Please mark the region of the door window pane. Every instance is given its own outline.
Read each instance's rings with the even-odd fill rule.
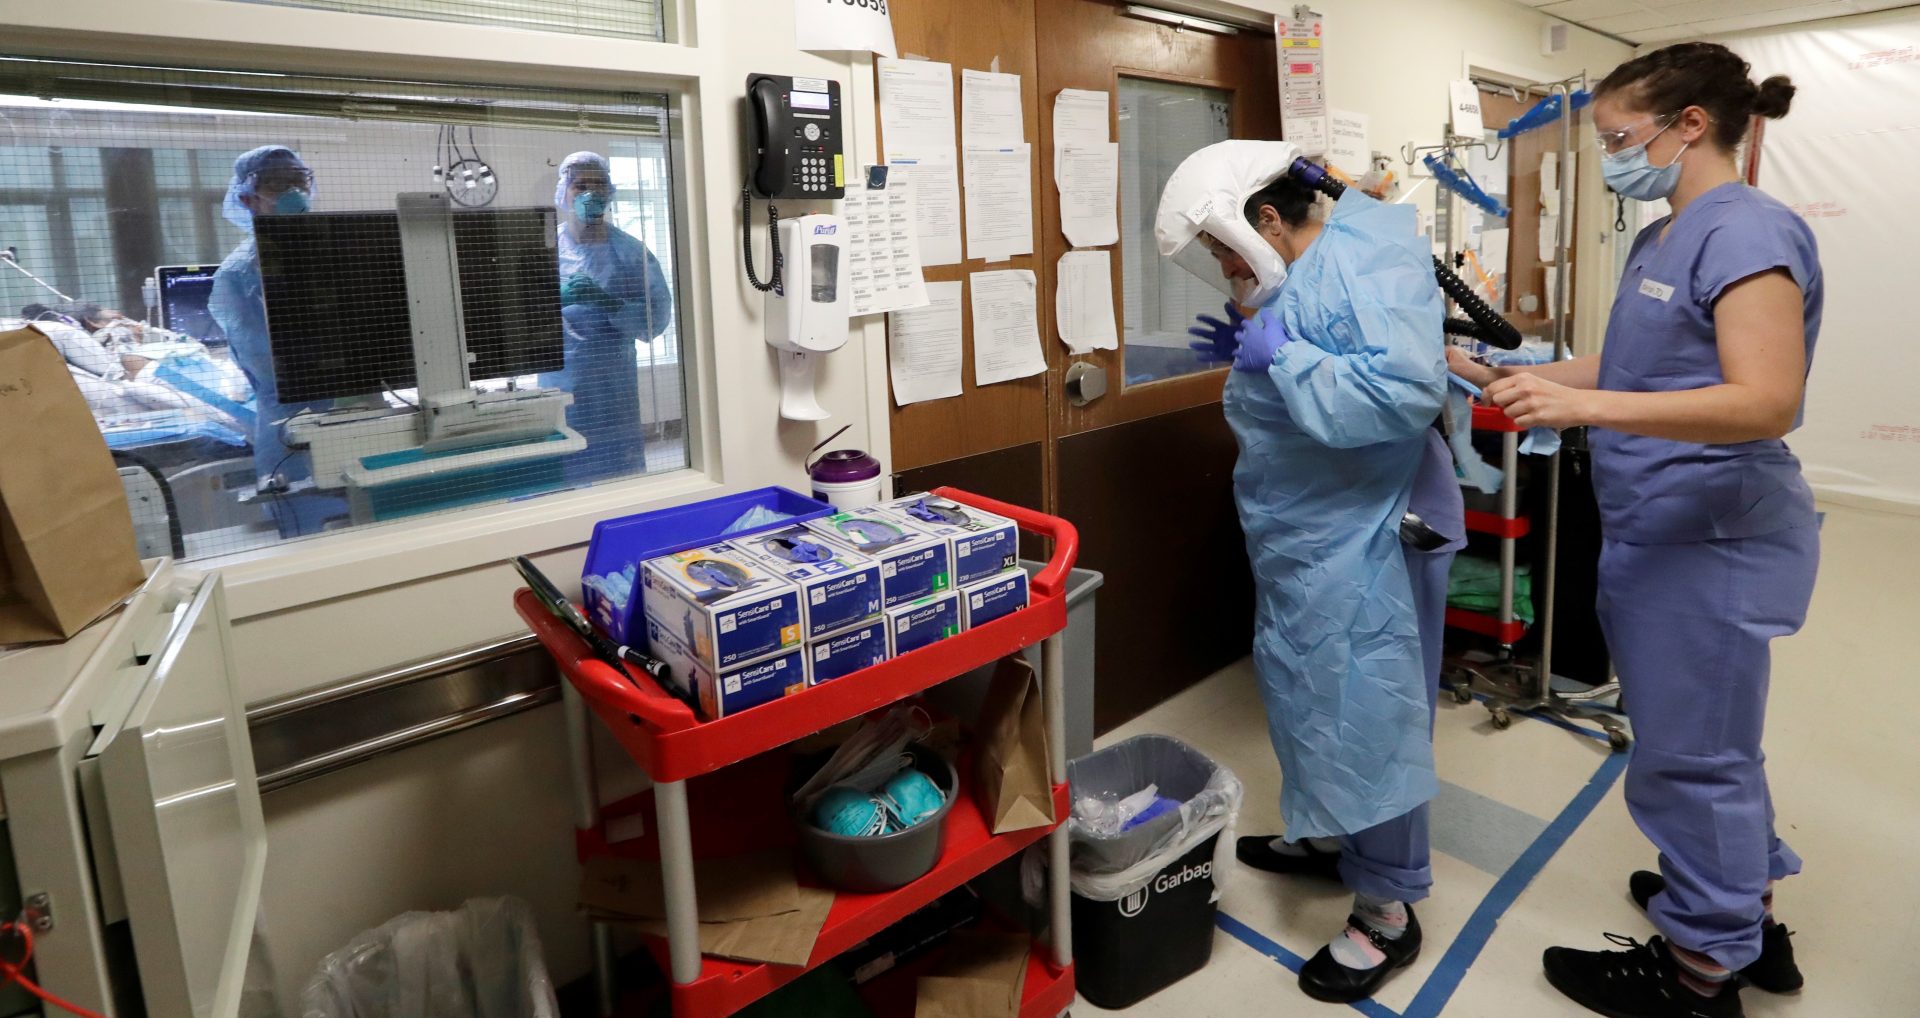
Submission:
[[[1119,87],[1120,195],[1123,273],[1124,369],[1126,385],[1138,385],[1214,369],[1219,365],[1201,363],[1187,345],[1193,339],[1186,332],[1200,313],[1221,314],[1223,301],[1220,291],[1159,254],[1154,232],[1154,218],[1162,190],[1176,168],[1190,153],[1231,136],[1230,95],[1223,90],[1122,76]]]

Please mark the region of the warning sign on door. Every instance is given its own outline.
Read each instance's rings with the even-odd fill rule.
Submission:
[[[1312,156],[1325,155],[1329,144],[1328,109],[1324,75],[1325,39],[1323,17],[1304,6],[1295,6],[1291,17],[1275,16],[1279,70],[1282,130],[1284,139],[1299,146],[1304,154]]]

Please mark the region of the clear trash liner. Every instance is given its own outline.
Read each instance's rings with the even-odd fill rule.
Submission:
[[[374,929],[362,933],[323,960],[302,994],[302,1018],[557,1018],[559,1011],[529,907],[517,898],[471,899],[455,912],[407,912]]]
[[[1116,901],[1149,885],[1160,871],[1217,834],[1212,872],[1216,902],[1233,863],[1233,832],[1244,794],[1237,776],[1186,743],[1161,735],[1139,735],[1068,764],[1072,799],[1127,797],[1155,785],[1159,795],[1180,802],[1180,808],[1117,834],[1101,834],[1099,824],[1074,815],[1069,821],[1071,887],[1075,894],[1094,901]],[[1027,900],[1038,904],[1044,879],[1042,852],[1030,852],[1022,867]]]

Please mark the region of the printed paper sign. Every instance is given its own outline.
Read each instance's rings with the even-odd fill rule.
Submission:
[[[805,51],[868,51],[889,57],[897,55],[887,0],[794,0],[797,49]]]

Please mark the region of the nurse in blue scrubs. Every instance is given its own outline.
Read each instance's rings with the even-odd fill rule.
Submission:
[[[1593,113],[1608,185],[1627,198],[1668,201],[1673,212],[1636,237],[1600,354],[1548,366],[1489,370],[1454,358],[1454,366],[1522,426],[1591,428],[1593,478],[1604,527],[1597,605],[1638,743],[1626,775],[1626,803],[1659,854],[1659,872],[1634,873],[1629,888],[1661,934],[1644,945],[1618,937],[1626,951],[1547,950],[1544,962],[1551,983],[1578,1004],[1617,1018],[1730,1018],[1741,1015],[1740,986],[1785,993],[1802,985],[1787,930],[1772,918],[1772,886],[1799,871],[1802,862],[1777,835],[1762,748],[1771,640],[1797,631],[1806,617],[1819,558],[1814,498],[1784,437],[1797,427],[1823,309],[1823,277],[1812,231],[1792,209],[1744,183],[1734,157],[1753,117],[1785,116],[1795,89],[1784,76],[1753,83],[1746,61],[1718,44],[1688,43],[1644,55],[1613,71],[1598,88]]]

